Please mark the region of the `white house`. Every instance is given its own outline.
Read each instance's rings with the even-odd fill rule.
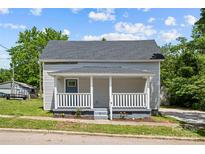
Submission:
[[[76,110],[80,110],[83,115],[94,117],[94,119],[120,118],[122,115],[126,118],[137,118],[150,116],[151,112],[159,110],[160,100],[160,63],[164,58],[154,40],[124,41],[59,41],[49,41],[42,54],[40,59],[43,64],[43,83],[44,105],[44,110],[51,110],[55,113],[75,114]]]

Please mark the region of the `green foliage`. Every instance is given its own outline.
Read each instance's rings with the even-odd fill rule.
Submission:
[[[190,41],[190,46],[196,50],[200,53],[205,54],[205,8],[202,8],[201,11],[200,16],[201,16],[199,20],[195,23],[192,33],[193,41]]]
[[[42,52],[42,51],[47,44],[49,40],[68,40],[68,36],[63,34],[62,33],[61,31],[57,31],[51,28],[47,28],[43,31],[39,31],[36,27],[31,28],[33,29],[23,31],[19,33],[18,40],[16,43],[16,46],[11,48],[10,51],[11,58],[14,65],[15,75],[14,77],[16,81],[24,82],[37,87],[39,86],[39,65],[40,67],[39,61],[39,57]]]
[[[103,37],[101,41],[107,41],[106,38]]]
[[[81,116],[81,112],[80,108],[77,108],[76,112],[75,113],[76,118],[80,118]]]
[[[175,105],[179,106],[192,108],[196,109],[205,110],[205,21],[205,9],[201,9],[201,17],[198,22],[195,23],[193,30],[193,35],[192,33],[193,40],[189,41],[185,38],[181,37],[177,39],[180,42],[176,45],[169,44],[162,47],[161,48],[162,53],[165,55],[165,60],[161,66],[161,83],[165,88],[168,93],[168,97],[167,99],[171,105]]]
[[[11,72],[11,71],[7,69],[0,68],[0,83],[7,81],[10,81],[11,79],[11,75],[12,77]]]

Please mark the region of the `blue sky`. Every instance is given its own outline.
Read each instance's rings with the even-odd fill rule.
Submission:
[[[162,45],[169,42],[176,43],[175,39],[180,36],[190,38],[191,32],[194,22],[196,22],[200,14],[200,9],[0,9],[0,44],[1,44],[9,48],[15,45],[19,32],[31,27],[35,26],[42,30],[47,27],[51,27],[57,30],[60,30],[69,35],[70,40],[100,40],[103,36],[108,40],[127,40],[150,39],[155,39],[159,45]],[[1,58],[9,58],[8,54],[0,46],[0,67],[7,68],[9,67],[9,60],[3,59]]]

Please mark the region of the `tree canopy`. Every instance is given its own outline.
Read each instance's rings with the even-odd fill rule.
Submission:
[[[161,66],[161,79],[162,85],[165,89],[168,96],[166,101],[169,101],[171,105],[176,105],[185,107],[189,107],[197,109],[205,110],[205,21],[205,9],[201,9],[201,16],[199,20],[195,24],[193,28],[192,35],[192,40],[188,41],[187,39],[182,37],[177,39],[179,43],[175,45],[167,44],[161,47],[161,51],[165,56],[165,60]]]
[[[68,36],[63,34],[61,31],[57,31],[51,28],[46,28],[42,31],[39,30],[35,27],[32,28],[19,33],[18,39],[16,43],[16,46],[12,47],[9,51],[11,56],[11,62],[14,66],[15,76],[14,74],[14,79],[21,82],[24,82],[31,85],[38,87],[39,85],[39,57],[42,52],[42,51],[47,44],[49,40],[68,40]]]

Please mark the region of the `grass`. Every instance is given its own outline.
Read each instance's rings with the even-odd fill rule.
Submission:
[[[7,100],[4,98],[0,98],[0,114],[4,115],[8,115],[25,116],[52,116],[53,114],[47,111],[44,111],[43,108],[43,103],[41,99],[37,99],[23,100]]]
[[[146,125],[140,126],[130,126],[114,125],[102,124],[104,125],[98,124],[85,124],[73,123],[58,121],[33,120],[14,118],[0,118],[0,127],[3,128],[15,128],[34,129],[38,129],[55,130],[74,131],[83,132],[98,133],[119,134],[123,134],[144,135],[163,136],[167,136],[188,137],[205,137],[205,130],[199,129],[201,130],[194,131],[188,130],[181,127],[176,127],[156,126],[144,126]]]
[[[178,123],[180,122],[176,119],[168,116],[161,115],[157,115],[159,116],[151,116],[151,119],[156,122],[163,122],[174,123]]]

